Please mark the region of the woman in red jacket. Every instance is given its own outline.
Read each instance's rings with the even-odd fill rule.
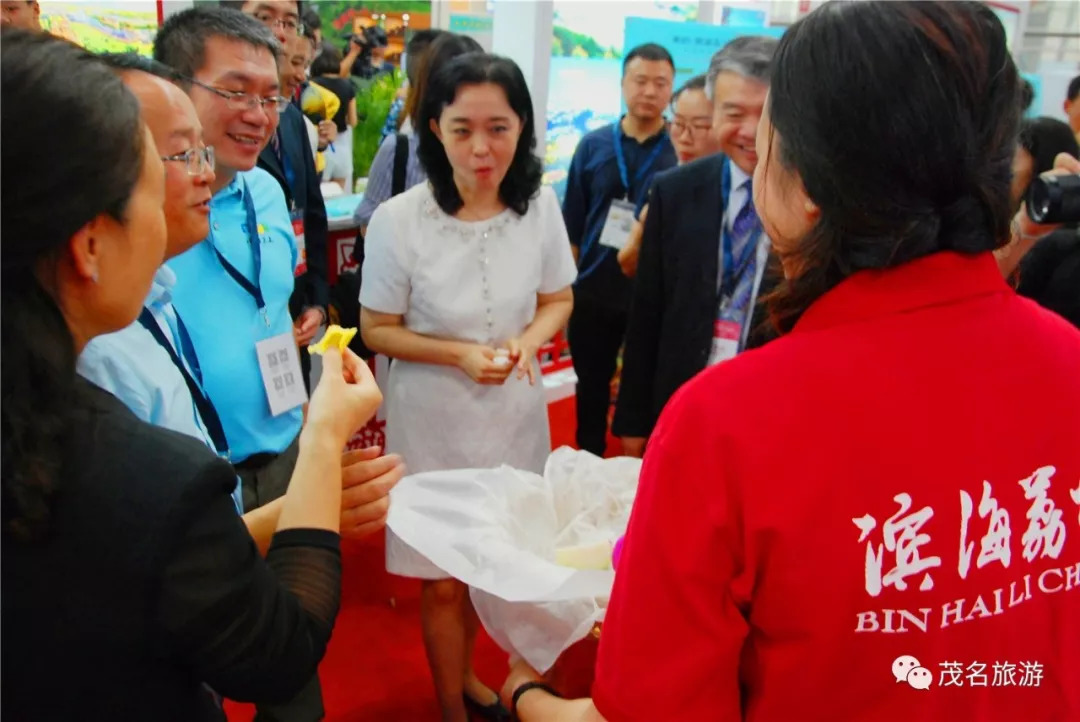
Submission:
[[[744,720],[767,722],[1063,721],[1080,719],[1080,332],[1008,288],[990,251],[1010,241],[1010,166],[1018,132],[1020,83],[999,20],[981,3],[860,2],[827,4],[788,29],[775,56],[769,110],[759,131],[754,203],[783,263],[786,280],[770,304],[784,338],[701,373],[671,399],[651,440],[602,637],[593,700],[560,701],[519,663],[503,691],[524,722]]]

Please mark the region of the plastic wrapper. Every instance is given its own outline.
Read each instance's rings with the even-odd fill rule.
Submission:
[[[548,670],[561,652],[586,635],[603,616],[614,578],[613,570],[578,570],[555,563],[556,549],[616,541],[625,531],[637,486],[641,460],[623,457],[606,460],[564,447],[550,454],[543,476],[510,468],[431,472],[405,477],[392,492],[388,525],[397,537],[449,575],[469,585],[476,610],[492,638],[508,653],[520,656],[541,672]]]

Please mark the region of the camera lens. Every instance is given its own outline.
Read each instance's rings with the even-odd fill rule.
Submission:
[[[1074,223],[1080,222],[1080,175],[1051,176],[1045,175],[1033,180],[1028,190],[1027,203],[1028,214],[1035,222],[1041,224]]]

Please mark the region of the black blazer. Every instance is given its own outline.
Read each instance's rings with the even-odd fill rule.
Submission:
[[[329,303],[328,266],[328,224],[325,206],[303,115],[295,106],[291,104],[280,116],[278,136],[283,154],[287,155],[295,180],[290,188],[284,170],[271,143],[260,153],[257,165],[272,174],[282,187],[291,211],[294,206],[303,212],[307,268],[307,272],[296,279],[296,285],[290,306],[294,315],[306,307],[316,306],[325,310]]]
[[[286,702],[310,679],[329,639],[340,591],[340,560],[337,535],[324,530],[298,529],[276,534],[266,559],[261,558],[229,496],[237,481],[234,470],[196,439],[142,423],[115,398],[80,379],[72,399],[73,422],[63,450],[64,460],[53,501],[49,538],[24,543],[5,536],[2,546],[2,717],[6,720],[225,720],[203,683],[236,700]],[[300,579],[311,568],[318,580]]]
[[[717,286],[722,216],[721,179],[724,156],[717,154],[657,174],[650,196],[625,342],[621,379],[612,432],[618,436],[649,437],[663,406],[681,385],[706,367],[719,300]],[[771,337],[763,307],[757,303],[752,314],[748,348],[759,346]],[[766,269],[757,298],[763,298],[777,283],[776,274]]]

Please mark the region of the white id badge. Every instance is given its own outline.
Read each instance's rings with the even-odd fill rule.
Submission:
[[[634,213],[635,205],[623,200],[613,200],[610,205],[607,217],[605,221],[599,241],[601,245],[617,249],[622,249],[627,245],[629,235],[635,220]]]
[[[259,365],[272,416],[277,416],[305,403],[308,398],[302,375],[296,343],[292,333],[288,332],[256,343]]]
[[[741,325],[733,321],[716,320],[714,324],[714,332],[708,365],[713,365],[733,358],[737,355],[739,343],[741,336]]]

